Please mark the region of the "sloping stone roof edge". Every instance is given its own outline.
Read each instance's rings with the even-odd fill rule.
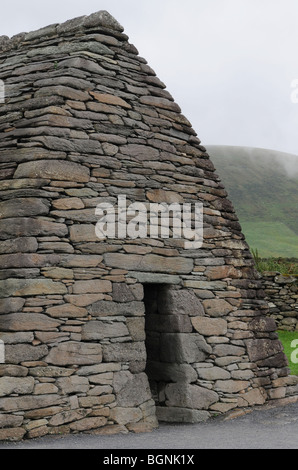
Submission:
[[[101,10],[88,16],[83,16],[72,19],[62,23],[53,24],[31,32],[26,32],[20,33],[10,38],[7,36],[0,36],[0,51],[5,51],[15,49],[17,49],[20,42],[29,42],[40,38],[56,36],[61,36],[74,33],[75,31],[100,27],[117,33],[123,33],[124,29],[121,25],[111,14],[104,10]],[[123,39],[128,39],[126,35]]]

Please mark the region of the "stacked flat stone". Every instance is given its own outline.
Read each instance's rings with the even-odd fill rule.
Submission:
[[[274,271],[269,271],[264,273],[263,274],[263,278],[264,290],[269,307],[269,316],[275,320],[278,329],[290,331],[298,331],[298,280],[297,276],[281,275],[281,273]]]
[[[9,38],[1,37],[0,77],[5,83],[6,101],[0,108],[0,214],[0,273],[0,339],[5,343],[5,363],[0,365],[0,439],[18,439],[73,432],[95,432],[99,434],[148,431],[157,426],[157,420],[180,422],[198,422],[217,414],[263,404],[272,399],[296,400],[297,380],[289,376],[286,360],[276,334],[274,321],[266,316],[268,311],[262,286],[233,208],[208,156],[191,126],[165,87],[128,39],[119,23],[106,12],[101,12]],[[186,250],[182,239],[108,239],[100,242],[95,233],[96,207],[102,202],[116,203],[118,195],[124,195],[129,202],[204,203],[204,243],[201,249]]]

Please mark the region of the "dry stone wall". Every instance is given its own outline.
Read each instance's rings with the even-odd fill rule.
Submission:
[[[0,338],[5,348],[5,362],[0,365],[0,439],[15,440],[59,433],[82,432],[110,433],[153,430],[160,420],[174,422],[197,422],[218,414],[266,403],[270,400],[284,399],[286,403],[297,399],[297,379],[289,376],[286,359],[276,335],[274,321],[267,317],[268,309],[262,286],[233,208],[205,149],[168,91],[128,39],[120,25],[105,11],[10,38],[1,37],[0,77],[5,84],[6,100],[0,107],[0,214]],[[95,231],[98,218],[96,207],[102,203],[116,204],[120,195],[127,197],[127,203],[161,204],[202,202],[204,210],[204,240],[200,249],[186,249],[182,238],[110,238],[99,240]]]
[[[294,276],[288,276],[282,275],[278,272],[268,272],[263,273],[263,280],[264,290],[269,308],[269,316],[275,320],[278,329],[293,331],[298,331],[298,278]]]

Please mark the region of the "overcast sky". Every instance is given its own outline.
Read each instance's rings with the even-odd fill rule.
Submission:
[[[290,85],[296,78],[298,98],[298,0],[97,0],[10,0],[1,4],[0,34],[11,36],[20,32],[35,30],[53,23],[59,23],[78,16],[87,15],[99,10],[107,10],[121,23],[130,39],[167,87],[198,134],[204,145],[234,145],[267,148],[298,155],[298,103],[292,103],[291,95],[294,90]]]

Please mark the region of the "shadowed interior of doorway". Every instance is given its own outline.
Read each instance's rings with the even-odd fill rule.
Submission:
[[[185,407],[189,385],[196,382],[197,374],[195,370],[190,364],[190,356],[194,348],[198,349],[194,354],[201,353],[196,343],[192,346],[191,338],[198,339],[192,335],[193,328],[189,317],[184,310],[176,311],[172,301],[173,286],[162,284],[145,284],[144,289],[146,344],[147,357],[146,372],[148,377],[152,395],[157,408],[157,416],[160,421],[187,421],[192,412]]]

